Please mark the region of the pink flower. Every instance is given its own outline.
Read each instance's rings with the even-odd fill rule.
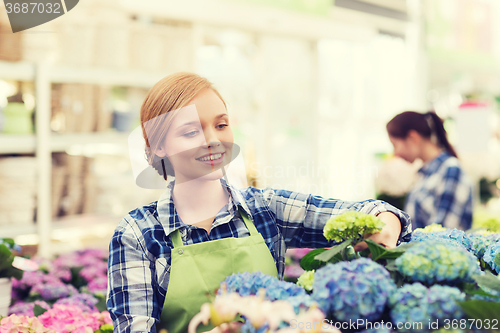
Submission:
[[[305,255],[311,251],[313,249],[307,248],[291,248],[286,251],[286,253],[287,255],[298,260],[302,259]]]
[[[38,317],[41,323],[46,327],[54,330],[59,333],[92,333],[108,320],[109,314],[104,313],[86,313],[76,306],[72,305],[55,304],[52,309],[47,311]]]
[[[41,323],[39,319],[35,317],[19,316],[13,314],[8,317],[6,317],[0,320],[0,333],[55,333],[57,332],[46,327]]]

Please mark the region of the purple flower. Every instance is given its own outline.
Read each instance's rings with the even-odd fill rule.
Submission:
[[[98,303],[98,299],[91,295],[86,293],[79,293],[66,298],[62,298],[56,301],[55,304],[73,305],[81,309],[85,312],[99,312],[99,310],[94,306]]]
[[[103,276],[101,277],[95,278],[95,279],[89,282],[87,287],[88,287],[89,292],[96,294],[97,293],[106,293],[108,285],[108,281],[107,276]]]
[[[33,311],[35,304],[38,305],[47,310],[50,309],[50,305],[48,305],[45,301],[41,300],[37,300],[37,301],[26,303],[22,301],[17,302],[10,307],[9,310],[8,315],[15,314],[19,316],[23,316],[34,317],[34,313]]]
[[[363,258],[350,261],[333,264],[329,264],[319,269],[315,272],[312,297],[319,305],[319,307],[325,314],[329,314],[341,321],[364,319],[371,321],[378,320],[383,312],[389,297],[396,288],[391,278],[389,273],[385,268],[369,259]]]
[[[33,287],[30,292],[30,296],[36,296],[40,295],[41,298],[48,301],[54,300],[70,296],[77,293],[76,288],[72,285],[63,283],[62,281],[57,282],[42,284]]]

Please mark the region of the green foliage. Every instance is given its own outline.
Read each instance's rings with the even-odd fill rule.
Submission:
[[[313,270],[317,269],[326,265],[326,262],[321,261],[315,259],[316,255],[323,252],[327,251],[327,249],[323,248],[319,248],[321,249],[317,249],[313,250],[308,253],[301,259],[300,263],[300,267],[305,270],[307,271],[309,270]]]
[[[485,275],[474,275],[473,278],[477,283],[477,284],[480,288],[493,290],[500,293],[500,279],[488,272],[485,272]]]
[[[483,321],[483,323],[488,319],[492,325],[491,319],[498,319],[498,315],[500,312],[500,302],[493,302],[478,300],[467,300],[469,301],[460,302],[458,303],[469,318],[474,319],[478,319]]]
[[[93,333],[113,333],[113,325],[109,324],[103,324],[105,325],[101,325],[101,327]]]
[[[94,294],[92,295],[98,299],[98,303],[95,304],[96,307],[100,312],[107,311],[106,300],[106,296],[105,296],[101,294]]]
[[[381,245],[370,239],[366,239],[365,241],[367,244],[371,254],[371,259],[375,261],[386,259],[384,260],[391,259],[396,259],[400,256],[409,248],[415,245],[417,243],[407,243],[399,246],[393,249],[388,249]]]
[[[0,278],[9,278],[13,277],[19,280],[22,278],[23,273],[24,272],[12,266],[14,260],[14,256],[11,250],[14,246],[14,243],[12,239],[5,238],[0,240]]]
[[[350,245],[351,245],[352,241],[351,239],[345,241],[338,245],[334,246],[331,248],[315,256],[315,259],[320,261],[327,262],[328,262],[338,254],[339,254]]]
[[[35,304],[33,310],[34,315],[37,317],[41,315],[47,311],[46,309],[42,307],[37,304]]]
[[[83,266],[78,266],[80,267],[71,267],[70,269],[72,277],[71,282],[71,284],[77,288],[78,289],[81,287],[86,285],[87,283],[84,278],[80,276],[80,272],[83,268]]]

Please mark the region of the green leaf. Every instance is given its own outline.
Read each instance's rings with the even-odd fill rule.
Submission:
[[[494,263],[498,266],[500,266],[500,253],[498,253],[495,257]]]
[[[106,297],[102,295],[94,295],[96,294],[92,295],[98,299],[98,303],[95,304],[96,307],[100,312],[107,311],[106,301]]]
[[[328,249],[320,248],[322,249],[317,249],[313,250],[308,253],[301,259],[300,263],[300,267],[306,271],[310,270],[314,270],[326,265],[326,262],[319,261],[314,259],[316,255],[323,252],[327,250]]]
[[[389,260],[387,260],[387,264],[385,266],[386,269],[391,272],[395,271],[399,271],[397,269],[397,266],[395,264],[395,260],[391,259]]]
[[[351,245],[352,241],[352,240],[349,239],[337,245],[336,245],[329,249],[315,256],[314,259],[325,262],[329,262],[335,255],[339,254],[343,250],[349,245]]]
[[[485,272],[485,275],[476,275],[472,276],[473,278],[477,283],[479,287],[493,290],[499,292],[500,292],[500,280],[494,275],[488,272]]]
[[[83,268],[83,266],[80,266],[76,267],[71,267],[70,269],[72,277],[71,284],[78,289],[83,286],[87,284],[87,282],[84,278],[79,275],[80,272]]]
[[[35,317],[37,317],[41,315],[47,311],[46,309],[42,307],[37,304],[35,304],[33,310],[33,314],[34,312]]]
[[[14,259],[11,252],[8,247],[4,244],[0,244],[0,270],[2,270],[4,269],[12,266],[13,259]]]
[[[409,243],[401,245],[393,249],[388,249],[381,245],[370,239],[365,239],[365,243],[366,242],[371,253],[372,260],[377,261],[383,259],[396,259],[403,254],[406,250],[415,245],[415,243]]]
[[[0,271],[0,277],[13,277],[17,279],[17,280],[21,280],[23,275],[24,271],[21,270],[12,266],[5,269],[1,270]]]
[[[488,319],[490,320],[498,318],[498,314],[500,313],[500,302],[492,302],[477,300],[468,300],[470,301],[458,302],[458,303],[469,318],[473,319],[477,319],[484,320]]]

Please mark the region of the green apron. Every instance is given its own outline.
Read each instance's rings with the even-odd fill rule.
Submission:
[[[239,212],[250,234],[248,237],[237,238],[231,237],[188,245],[183,245],[178,229],[171,234],[171,238],[174,247],[171,252],[171,266],[169,283],[161,317],[161,327],[167,329],[169,333],[186,333],[189,322],[193,316],[199,312],[202,304],[210,301],[206,294],[213,294],[216,289],[220,287],[220,283],[228,276],[234,273],[251,272],[260,272],[277,277],[277,269],[273,258],[263,238],[245,212],[240,207]],[[210,331],[214,326],[209,325],[198,326],[198,332]]]

